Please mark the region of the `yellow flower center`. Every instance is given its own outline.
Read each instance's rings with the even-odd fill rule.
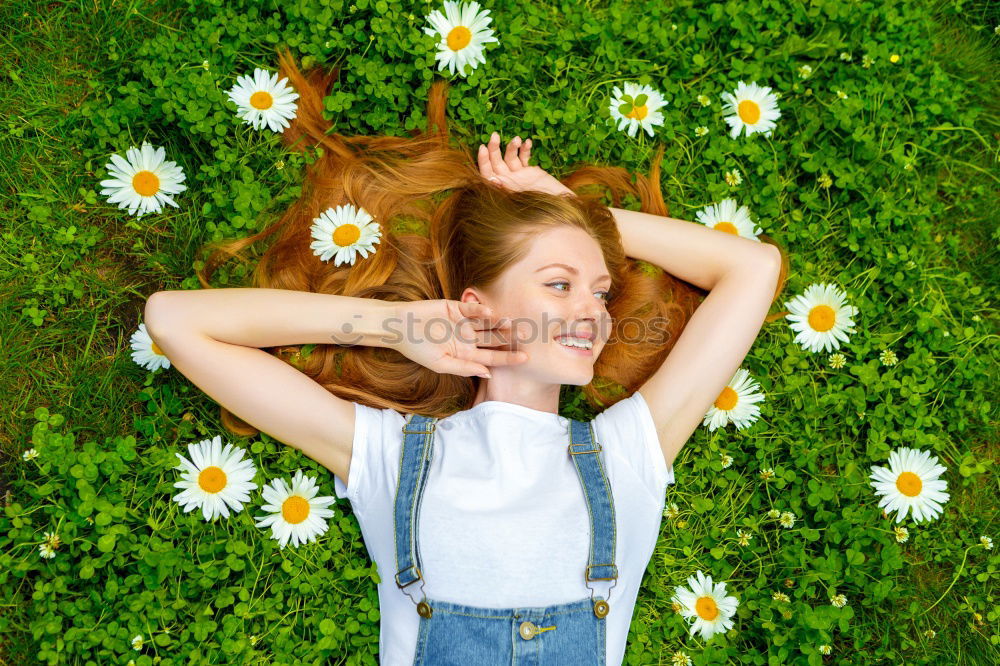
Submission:
[[[727,386],[722,391],[714,403],[716,408],[722,410],[731,410],[736,406],[738,399],[738,395],[735,390]]]
[[[907,471],[900,474],[897,479],[896,484],[898,490],[903,494],[910,497],[914,497],[920,494],[922,487],[922,482],[919,476],[912,472]]]
[[[633,118],[641,121],[641,120],[645,118],[648,113],[648,105],[636,106],[633,105],[632,111],[625,115],[626,118]]]
[[[133,187],[140,196],[153,196],[159,189],[160,182],[158,177],[152,172],[147,170],[137,172],[133,177],[132,182]]]
[[[695,608],[698,615],[702,618],[709,621],[715,620],[719,613],[717,606],[713,598],[705,596],[700,598],[696,601]]]
[[[757,123],[760,120],[761,112],[759,105],[755,102],[751,100],[742,100],[738,106],[738,115],[744,123],[753,124]]]
[[[347,223],[341,225],[334,230],[333,237],[333,242],[337,245],[341,247],[350,245],[357,241],[360,237],[360,229],[354,224]]]
[[[455,26],[449,33],[446,40],[449,48],[453,51],[457,51],[466,47],[471,41],[472,36],[470,30],[464,26]]]
[[[273,104],[273,98],[267,91],[257,91],[251,95],[249,101],[250,105],[259,110],[265,110],[270,108]]]
[[[307,500],[298,495],[292,495],[282,503],[282,514],[285,521],[291,524],[298,524],[304,521],[308,516],[310,512],[310,506]]]
[[[819,332],[824,332],[829,330],[834,326],[835,320],[835,315],[834,311],[830,306],[824,305],[818,305],[811,309],[808,316],[808,322],[811,328]]]
[[[224,471],[220,468],[216,466],[210,466],[202,470],[199,475],[198,480],[199,485],[205,492],[212,493],[216,493],[222,490],[226,485],[227,481],[227,477]]]
[[[164,354],[162,351],[155,342],[152,342],[152,350],[155,354],[163,356]]]
[[[730,222],[726,221],[721,221],[715,224],[714,228],[721,231],[735,235],[738,235],[738,231],[734,224]]]

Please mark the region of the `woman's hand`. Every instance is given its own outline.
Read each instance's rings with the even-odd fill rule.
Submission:
[[[507,338],[511,333],[511,321],[499,318],[483,304],[446,299],[400,302],[395,313],[402,319],[403,327],[402,340],[386,345],[412,360],[441,374],[454,374],[467,377],[489,375],[491,366],[513,365],[528,360],[527,352],[513,351]]]
[[[487,146],[480,145],[478,155],[478,163],[482,176],[504,188],[514,191],[540,191],[555,194],[574,194],[571,190],[538,166],[529,166],[531,138],[522,144],[519,135],[508,143],[505,155],[501,156],[499,134],[494,131]]]

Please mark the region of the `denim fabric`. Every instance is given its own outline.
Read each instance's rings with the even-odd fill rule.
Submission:
[[[433,600],[424,596],[417,530],[419,511],[432,455],[436,418],[413,414],[405,423],[394,511],[394,527],[397,568],[396,583],[416,604],[420,620],[414,659],[414,666],[477,665],[487,666],[540,665],[606,666],[606,617],[610,607],[601,596],[590,596],[576,601],[539,607],[507,608],[485,608]],[[613,497],[590,423],[571,419],[570,438],[567,455],[571,455],[578,472],[590,519],[590,550],[583,582],[599,580],[616,580],[618,575],[614,559],[616,532]],[[413,583],[419,583],[421,600],[417,601],[411,592]]]

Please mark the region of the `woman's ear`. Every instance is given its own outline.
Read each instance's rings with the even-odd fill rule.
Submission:
[[[474,303],[481,304],[484,302],[481,298],[479,293],[473,287],[468,287],[463,292],[459,299],[460,302],[467,303]]]

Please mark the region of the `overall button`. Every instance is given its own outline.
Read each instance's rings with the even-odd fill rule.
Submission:
[[[523,639],[528,640],[532,638],[536,635],[537,631],[537,627],[533,623],[529,621],[525,621],[520,624],[519,633]]]

